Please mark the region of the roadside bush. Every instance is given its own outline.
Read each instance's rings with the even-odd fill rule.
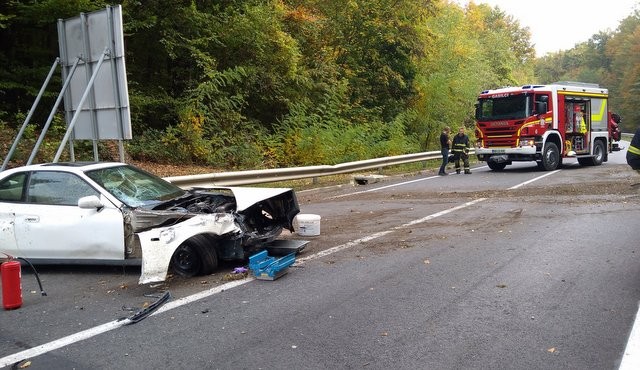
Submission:
[[[52,162],[67,128],[62,114],[56,114],[54,117],[47,133],[36,153],[32,163]],[[42,132],[42,128],[38,127],[35,123],[31,122],[25,127],[21,137],[17,145],[10,161],[12,167],[25,164],[27,163]],[[16,139],[22,125],[26,118],[26,114],[21,112],[11,117],[12,124],[6,121],[0,121],[0,130],[3,134],[0,143],[0,148],[2,148],[2,161],[4,161],[5,156],[9,154],[10,149]],[[68,159],[68,150],[64,150],[60,160]]]
[[[162,140],[164,134],[161,130],[151,129],[146,131],[142,135],[136,136],[131,140],[126,143],[125,147],[128,154],[133,158],[139,161],[151,161],[161,163],[179,163],[184,160],[181,156],[181,154]]]
[[[335,164],[379,157],[403,154],[419,151],[420,147],[419,140],[405,134],[405,121],[409,118],[401,116],[392,122],[388,123],[377,121],[366,123],[352,124],[341,118],[326,111],[324,116],[301,105],[292,110],[292,114],[282,121],[278,132],[267,141],[271,149],[266,153],[270,158],[270,163],[276,163],[282,166],[302,166],[326,164]]]

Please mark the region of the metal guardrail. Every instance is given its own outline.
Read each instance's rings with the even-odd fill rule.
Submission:
[[[233,186],[248,185],[291,180],[307,178],[313,178],[354,172],[422,161],[442,159],[440,151],[432,151],[403,155],[357,161],[334,165],[326,165],[275,169],[257,170],[204,174],[184,176],[165,177],[164,179],[182,188],[220,186]],[[621,133],[624,139],[631,140],[633,134]],[[476,154],[472,147],[469,154]]]
[[[256,184],[326,176],[348,173],[415,162],[431,160],[438,160],[442,159],[440,150],[410,154],[358,161],[334,165],[326,165],[275,169],[257,170],[204,174],[184,176],[165,177],[164,179],[182,188],[220,186],[235,186]],[[473,154],[474,150],[472,148],[469,154]]]

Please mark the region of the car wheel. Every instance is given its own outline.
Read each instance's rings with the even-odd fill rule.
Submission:
[[[200,274],[203,275],[208,275],[212,273],[217,269],[218,265],[218,260],[217,251],[214,244],[209,240],[202,236],[199,236],[206,240],[199,249],[199,254],[202,262]]]
[[[217,254],[214,247],[205,236],[199,235],[191,238],[180,245],[174,253],[171,260],[171,266],[174,272],[181,276],[188,277],[204,274],[210,274],[216,268],[218,263]]]

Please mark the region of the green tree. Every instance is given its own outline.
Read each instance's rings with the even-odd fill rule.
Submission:
[[[473,127],[474,104],[478,93],[485,89],[523,83],[529,80],[533,70],[532,61],[533,49],[530,43],[528,30],[519,27],[518,23],[497,8],[471,3],[464,9],[454,4],[443,3],[437,16],[429,19],[425,25],[423,38],[431,41],[425,45],[425,58],[418,60],[419,71],[416,84],[418,92],[413,108],[418,112],[418,118],[413,131],[424,133],[426,145],[437,145],[437,138],[442,127],[448,125],[454,129],[462,125]]]
[[[607,75],[603,79],[610,90],[611,101],[610,106],[623,116],[623,126],[626,131],[633,131],[640,121],[640,113],[637,108],[640,100],[640,11],[636,10],[633,14],[622,21],[617,31],[606,44],[607,54],[611,56],[610,68]]]
[[[443,0],[227,0],[214,2],[201,0],[122,0],[126,56],[134,140],[128,144],[127,151],[136,157],[178,162],[192,161],[223,167],[253,167],[326,163],[405,153],[427,148],[426,143],[446,124],[472,126],[473,103],[479,90],[510,84],[530,82],[533,53],[528,31],[499,9],[471,3],[465,8]],[[9,47],[0,51],[0,58],[9,68],[0,67],[0,92],[6,98],[0,102],[0,118],[17,125],[18,112],[26,111],[57,51],[55,20],[104,7],[103,2],[49,0],[37,1],[13,1],[0,4],[0,40]],[[610,41],[604,39],[599,49]]]
[[[335,63],[340,67],[340,77],[348,79],[351,104],[355,107],[360,107],[374,117],[378,114],[383,120],[388,121],[404,110],[408,102],[414,95],[413,83],[416,73],[415,60],[423,55],[423,42],[416,28],[434,12],[433,0],[342,0],[328,2],[317,1],[313,4],[323,16],[326,23],[324,34],[331,52],[335,57]]]
[[[12,0],[0,2],[0,66],[0,93],[2,97],[0,108],[0,119],[4,118],[17,125],[12,116],[19,112],[25,112],[30,109],[53,63],[58,55],[57,20],[76,16],[80,13],[93,11],[104,7],[107,2],[84,0],[44,0],[40,1]],[[60,74],[54,74],[51,85],[48,89],[40,105],[47,108],[37,109],[33,122],[44,122],[60,88]]]

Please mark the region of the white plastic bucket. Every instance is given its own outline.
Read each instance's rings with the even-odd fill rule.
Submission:
[[[297,230],[298,235],[305,236],[315,236],[320,235],[320,228],[321,216],[313,214],[300,214],[296,216],[297,224]]]

